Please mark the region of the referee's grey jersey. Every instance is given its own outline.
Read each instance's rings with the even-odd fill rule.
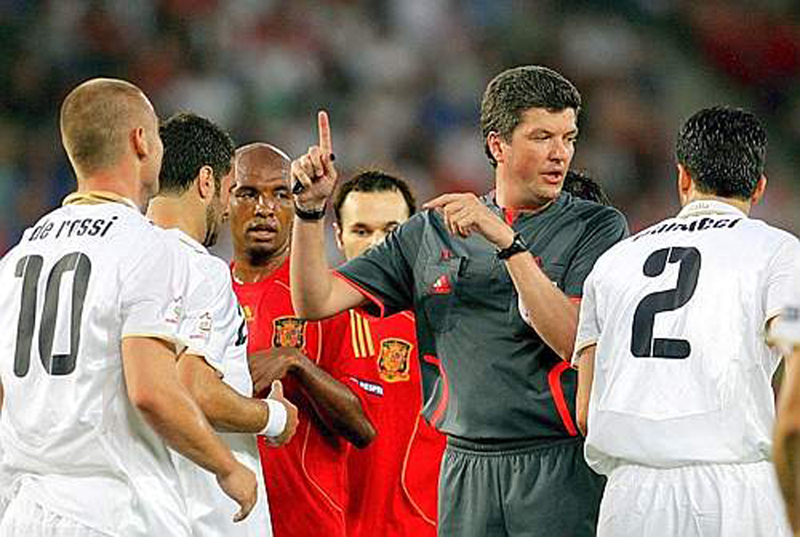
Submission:
[[[423,413],[441,432],[470,439],[517,439],[548,440],[578,435],[574,420],[575,374],[520,317],[517,305],[518,297],[504,263],[496,257],[494,247],[478,233],[466,239],[450,236],[438,212],[427,211],[415,215],[387,237],[385,241],[339,268],[340,274],[364,290],[388,314],[412,308],[416,314],[426,403]],[[627,235],[625,219],[617,210],[562,193],[547,209],[535,214],[520,213],[511,226],[522,234],[545,274],[568,296],[581,297],[583,281],[602,252]],[[493,211],[504,218],[491,193],[482,200]]]

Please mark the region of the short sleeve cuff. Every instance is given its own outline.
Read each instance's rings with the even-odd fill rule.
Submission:
[[[571,360],[571,366],[576,369],[578,368],[578,363],[580,355],[584,350],[588,348],[597,344],[597,339],[586,339],[588,340],[576,341],[576,342]]]
[[[800,345],[800,308],[787,308],[779,318],[777,318],[771,327],[769,337],[770,342],[789,348],[793,346]]]
[[[178,332],[180,320],[177,311],[174,316],[165,315],[159,304],[154,301],[144,301],[131,308],[124,320],[121,332],[123,338],[128,337],[153,337],[166,340],[174,343],[179,342]]]

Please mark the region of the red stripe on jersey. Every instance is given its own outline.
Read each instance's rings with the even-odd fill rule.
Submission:
[[[357,283],[336,270],[332,270],[333,275],[348,284],[379,308],[380,314],[378,318],[384,318],[385,312],[385,307],[381,300],[365,289]]]
[[[580,296],[568,296],[569,301],[573,303],[574,304],[580,304],[582,300],[582,297]]]
[[[440,360],[437,356],[428,354],[423,356],[423,360],[438,367],[440,367]]]
[[[577,436],[578,432],[571,415],[562,388],[560,378],[564,371],[571,366],[568,362],[562,361],[555,365],[550,371],[548,375],[548,382],[555,405],[559,415],[568,433],[572,436]]]
[[[403,462],[401,474],[401,486],[407,498],[420,517],[427,523],[435,527],[436,525],[436,521],[429,518],[415,500],[408,488],[405,477],[406,477],[411,450],[414,440],[417,435],[421,420],[418,418],[415,423],[414,429],[407,446]]]
[[[301,458],[302,471],[306,478],[329,503],[332,508],[337,512],[340,517],[343,526],[345,525],[344,514],[344,510],[328,493],[311,475],[307,468],[306,461],[307,450],[311,432],[312,423],[310,419],[306,426],[307,428],[302,449]]]
[[[443,385],[442,395],[438,404],[431,417],[431,424],[438,427],[445,411],[449,398],[449,382],[445,371],[438,359],[436,359],[436,364],[439,368]],[[425,360],[430,362],[429,357],[431,356],[426,354]]]

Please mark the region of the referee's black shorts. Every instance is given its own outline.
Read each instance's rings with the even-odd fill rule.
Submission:
[[[522,441],[480,443],[449,436],[442,464],[439,487],[438,536],[446,537],[594,537],[600,501],[606,479],[594,473],[584,461],[582,438],[570,438],[549,443]]]

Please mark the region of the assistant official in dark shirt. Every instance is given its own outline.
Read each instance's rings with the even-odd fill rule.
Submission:
[[[495,167],[496,190],[481,198],[471,194],[446,194],[426,204],[429,210],[414,216],[369,252],[347,263],[331,276],[323,253],[323,228],[318,219],[336,179],[327,115],[320,113],[320,144],[292,163],[292,176],[305,187],[295,199],[299,209],[293,235],[292,270],[293,302],[301,315],[312,318],[329,316],[341,310],[361,305],[383,315],[413,308],[421,331],[433,338],[435,361],[424,363],[423,382],[427,397],[425,416],[449,437],[440,479],[439,534],[448,536],[593,535],[603,481],[586,466],[574,417],[576,376],[567,363],[572,353],[583,282],[599,255],[628,234],[624,217],[615,209],[575,198],[560,191],[574,152],[580,96],[571,83],[548,68],[529,66],[504,71],[489,84],[482,103],[481,124],[490,163]],[[518,302],[530,313],[530,326],[519,315]]]

